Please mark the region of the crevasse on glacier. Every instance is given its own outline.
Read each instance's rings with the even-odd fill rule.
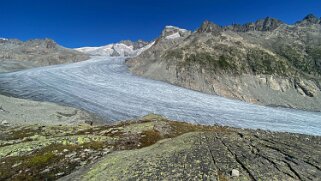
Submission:
[[[87,110],[98,114],[106,119],[117,121],[118,120],[128,119],[152,113],[160,114],[172,119],[203,124],[218,124],[246,128],[257,128],[276,131],[284,131],[316,135],[321,135],[321,113],[303,111],[290,109],[266,107],[206,94],[182,88],[158,81],[151,80],[135,76],[129,73],[122,57],[113,58],[101,56],[99,57],[94,57],[88,61],[65,65],[61,65],[38,68],[4,74],[0,74],[0,92],[10,94],[20,97],[37,100],[48,101],[64,104]]]

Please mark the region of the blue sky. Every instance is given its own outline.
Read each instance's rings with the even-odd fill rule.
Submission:
[[[137,0],[133,1],[127,0],[32,0],[0,0],[0,37],[15,38],[23,40],[48,37],[67,47],[96,46],[102,45],[126,39],[135,40],[141,39],[150,40],[158,36],[165,25],[173,25],[192,30],[198,28],[202,22],[206,19],[221,25],[226,25],[234,23],[244,23],[256,20],[268,16],[277,18],[289,23],[293,23],[302,18],[309,13],[312,13],[319,17],[321,16],[321,0],[202,0]]]

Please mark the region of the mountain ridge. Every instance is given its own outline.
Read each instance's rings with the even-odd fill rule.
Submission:
[[[142,40],[137,40],[139,41],[134,42],[130,40],[124,40],[117,43],[113,43],[102,46],[94,47],[85,47],[75,48],[74,50],[91,55],[97,56],[113,56],[111,57],[118,56],[128,57],[131,56],[136,56],[149,47],[154,43],[152,42],[146,42]]]
[[[194,90],[242,100],[254,103],[310,110],[321,111],[321,80],[321,25],[319,19],[312,15],[308,15],[293,25],[286,24],[279,20],[268,17],[255,22],[236,26],[220,26],[208,21],[204,22],[199,29],[186,36],[174,41],[165,40],[160,36],[154,45],[137,57],[129,58],[126,62],[131,72],[145,77],[164,81]]]
[[[46,38],[47,39],[35,39],[24,41],[14,39],[0,38],[0,61],[1,63],[0,68],[0,72],[7,72],[42,66],[69,63],[86,60],[89,59],[89,56],[80,52],[70,49],[64,47],[56,43],[54,40]]]

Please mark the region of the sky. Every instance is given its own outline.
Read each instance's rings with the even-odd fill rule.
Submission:
[[[120,41],[129,39],[134,41],[141,39],[150,41],[158,37],[165,25],[172,25],[191,30],[197,29],[205,19],[220,25],[228,25],[234,23],[242,24],[260,19],[268,16],[276,18],[291,24],[304,18],[307,14],[312,13],[321,18],[321,0],[209,0],[111,0],[0,0],[0,37],[9,38],[17,38],[22,40],[26,40],[36,38],[51,38],[60,44],[66,47],[73,48],[87,46],[99,46]]]

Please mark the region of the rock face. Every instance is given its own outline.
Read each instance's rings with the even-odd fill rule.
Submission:
[[[257,22],[248,23],[243,25],[235,24],[225,27],[226,30],[230,30],[238,32],[258,31],[270,31],[274,30],[280,26],[283,22],[274,18],[266,17],[266,18],[255,21]]]
[[[302,21],[298,21],[297,24],[306,25],[313,24],[317,24],[321,22],[320,18],[318,18],[312,14],[308,14]]]
[[[0,70],[1,72],[12,71],[28,68],[35,67],[58,64],[69,63],[86,60],[90,57],[83,53],[70,49],[65,48],[59,45],[51,39],[35,39],[24,42],[16,39],[8,39],[0,38],[0,63],[1,61]]]
[[[124,40],[119,43],[122,43],[128,46],[132,46],[134,51],[135,50],[136,50],[144,47],[150,43],[142,40],[139,40],[135,42],[134,42],[130,40]]]
[[[240,175],[239,171],[237,169],[233,169],[231,173],[231,176],[234,177],[239,177]]]
[[[136,58],[132,59],[128,59],[127,64],[133,66],[137,65],[141,65],[142,62],[141,59],[145,60],[151,58],[151,61],[156,60],[157,57],[160,57],[163,52],[176,45],[182,42],[187,37],[191,34],[191,31],[190,31],[173,26],[166,26],[162,32],[160,37],[156,39],[152,46],[145,50]],[[140,66],[141,70],[142,69],[149,68],[144,66]],[[150,69],[150,71],[154,71],[152,70]]]
[[[173,26],[166,26],[162,32],[161,35],[162,38],[169,39],[176,39],[181,37],[185,37],[191,33],[191,32],[185,29],[183,29]]]
[[[208,21],[205,21],[197,31],[199,33],[210,33],[214,35],[219,35],[222,31],[223,30],[221,26],[220,28],[220,26]]]
[[[264,19],[242,25],[234,25],[222,27],[208,21],[204,22],[196,32],[190,33],[173,40],[165,39],[163,35],[158,39],[152,47],[136,57],[127,60],[130,70],[136,74],[150,78],[165,81],[177,85],[204,92],[266,105],[281,106],[317,111],[321,111],[321,28],[320,19],[312,15],[308,15],[302,20],[293,25],[288,25],[279,20],[268,17]]]

